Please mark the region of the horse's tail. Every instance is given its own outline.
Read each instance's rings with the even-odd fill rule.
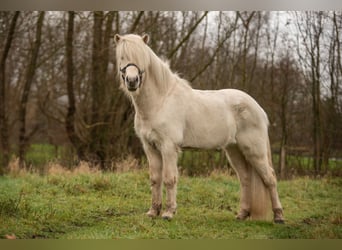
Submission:
[[[249,173],[251,176],[251,182],[250,191],[251,203],[250,216],[252,220],[272,220],[272,212],[271,205],[270,196],[269,192],[264,183],[262,179],[254,167],[251,167]],[[272,167],[272,162],[270,144],[269,140],[267,138],[267,155],[269,167]]]

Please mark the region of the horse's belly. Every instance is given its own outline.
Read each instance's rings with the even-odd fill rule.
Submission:
[[[210,123],[207,122],[206,124],[193,124],[187,128],[184,132],[183,138],[183,142],[182,146],[185,147],[201,148],[206,149],[224,148],[229,144],[235,143],[235,131],[234,127],[229,128],[227,123],[220,122],[220,124]]]

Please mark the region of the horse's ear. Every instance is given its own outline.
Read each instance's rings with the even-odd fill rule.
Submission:
[[[144,34],[142,37],[142,39],[146,45],[149,41],[149,35],[148,34]]]
[[[114,41],[117,45],[121,39],[121,36],[118,34],[117,33],[114,37]]]

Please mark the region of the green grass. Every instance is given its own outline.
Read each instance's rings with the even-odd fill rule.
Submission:
[[[192,176],[203,176],[207,175],[211,173],[213,168],[223,170],[227,168],[228,163],[223,152],[219,151],[211,150],[204,151],[196,150],[184,150],[181,155],[179,161],[179,165],[181,166],[181,170],[187,175]],[[286,170],[288,177],[295,176],[303,176],[308,175],[313,176],[315,175],[315,171],[313,167],[313,158],[309,156],[299,155],[297,156],[288,154],[286,157]],[[327,166],[323,166],[319,173],[322,175],[329,174],[335,176],[342,176],[342,159],[330,158],[328,161]],[[278,171],[279,159],[279,154],[273,154],[272,159],[274,168]]]
[[[149,180],[147,170],[141,170],[128,173],[121,173],[65,174],[42,176],[35,174],[22,174],[16,177],[5,176],[0,178],[0,238],[13,234],[18,238],[102,239],[195,239],[203,238],[212,239],[257,239],[304,238],[308,239],[341,238],[342,234],[341,194],[342,188],[342,178],[328,178],[317,180],[305,178],[279,182],[279,191],[286,219],[286,225],[276,225],[271,222],[237,221],[234,218],[238,209],[239,195],[239,184],[235,178],[216,173],[207,178],[201,177],[181,177],[178,190],[178,212],[172,221],[165,221],[160,218],[150,219],[144,215],[150,204],[150,195]]]
[[[45,164],[53,159],[58,159],[58,147],[48,144],[32,144],[29,148],[26,154],[26,159],[28,163],[34,165],[34,166],[41,165]]]
[[[287,155],[286,159],[287,171],[290,172],[294,173],[297,175],[313,175],[315,171],[313,165],[313,158],[308,156],[303,156]],[[328,166],[326,167],[322,166],[321,172],[324,173],[329,173],[332,175],[340,176],[342,172],[342,159],[330,158],[328,161]],[[279,161],[279,155],[277,154],[273,154],[273,162],[274,166],[277,166]]]

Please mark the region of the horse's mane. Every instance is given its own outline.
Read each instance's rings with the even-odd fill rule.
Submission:
[[[150,47],[145,44],[140,36],[131,34],[123,36],[120,44],[117,48],[117,59],[121,59],[122,55],[127,58],[134,63],[138,65],[140,69],[145,70],[148,76],[154,79],[161,91],[166,91],[171,88],[173,84],[181,84],[184,86],[190,87],[189,83],[178,76],[178,74],[171,71],[168,61],[162,59],[157,56]]]

